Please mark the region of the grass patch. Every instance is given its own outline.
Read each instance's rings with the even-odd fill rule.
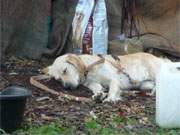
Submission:
[[[84,135],[178,135],[180,134],[180,130],[178,129],[165,129],[157,127],[155,128],[146,128],[148,127],[137,128],[136,125],[138,125],[138,120],[137,120],[133,118],[123,119],[125,118],[115,115],[113,115],[109,121],[105,123],[103,122],[99,119],[94,119],[90,117],[84,119],[83,128],[80,132],[81,133]],[[11,134],[14,135],[76,135],[77,131],[79,132],[79,130],[75,127],[73,127],[66,125],[61,121],[56,121],[58,122],[51,122],[50,124],[40,125],[42,126],[30,125],[24,127],[24,128],[13,133]],[[2,135],[7,135],[1,131]]]
[[[62,126],[62,123],[60,122],[52,122],[52,123],[40,126],[32,125],[27,129],[25,128],[21,130],[19,130],[13,133],[13,135],[74,135],[74,129],[69,127]]]

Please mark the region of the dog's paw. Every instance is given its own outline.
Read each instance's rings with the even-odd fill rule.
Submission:
[[[107,93],[101,92],[102,93],[94,94],[92,97],[92,99],[95,101],[101,101],[101,102],[107,97]]]
[[[102,103],[108,102],[115,103],[119,101],[123,101],[122,97],[110,98],[112,97],[108,97],[102,101],[104,102]]]

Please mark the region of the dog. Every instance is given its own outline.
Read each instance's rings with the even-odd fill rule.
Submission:
[[[101,95],[104,102],[114,102],[122,100],[122,94],[123,90],[137,89],[144,90],[150,90],[155,91],[155,85],[156,75],[159,71],[161,66],[167,61],[161,58],[159,58],[151,54],[145,53],[136,53],[134,54],[130,54],[121,56],[105,55],[91,55],[83,54],[85,55],[66,54],[55,59],[54,63],[43,70],[47,74],[52,77],[61,82],[64,88],[69,89],[75,89],[81,84],[89,88],[93,93],[93,98]],[[106,92],[108,88],[108,94]]]

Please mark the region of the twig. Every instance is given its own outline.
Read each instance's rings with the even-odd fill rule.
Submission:
[[[70,100],[78,101],[83,102],[90,102],[91,100],[90,98],[80,97],[75,96],[63,93],[64,92],[58,92],[53,89],[48,88],[48,87],[38,81],[42,80],[49,79],[52,77],[45,75],[39,75],[37,76],[32,76],[30,79],[30,83],[34,86],[40,89],[50,93],[54,95],[60,96],[60,97],[69,99]]]

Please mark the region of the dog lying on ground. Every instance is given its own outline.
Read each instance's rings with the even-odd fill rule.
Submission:
[[[66,89],[74,89],[81,84],[89,88],[94,93],[93,98],[100,95],[104,98],[104,101],[110,101],[114,102],[122,99],[121,94],[123,90],[135,89],[146,90],[153,90],[154,92],[155,87],[155,83],[156,75],[159,71],[159,70],[163,63],[168,62],[163,59],[159,58],[147,53],[135,53],[137,54],[132,54],[121,56],[103,55],[105,56],[93,55],[83,55],[67,54],[59,57],[55,60],[53,64],[48,67],[44,69],[44,72],[57,80],[59,80]],[[109,90],[107,94],[105,92],[107,88]]]

